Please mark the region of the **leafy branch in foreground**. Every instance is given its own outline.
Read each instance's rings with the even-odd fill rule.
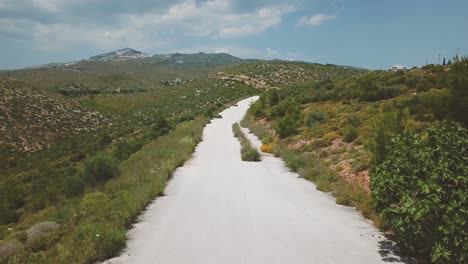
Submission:
[[[439,124],[429,127],[426,132],[413,134],[406,133],[392,137],[386,149],[387,153],[383,162],[377,166],[371,178],[371,188],[376,210],[381,216],[383,226],[395,232],[397,239],[405,249],[429,262],[442,263],[465,263],[468,259],[468,213],[467,209],[468,203],[467,195],[468,191],[468,143],[467,130],[459,124],[445,121]]]

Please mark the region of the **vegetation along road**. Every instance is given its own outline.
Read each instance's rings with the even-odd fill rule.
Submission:
[[[317,190],[311,182],[302,179],[288,170],[280,159],[264,153],[261,162],[247,162],[241,160],[239,141],[233,136],[232,125],[242,120],[249,106],[257,97],[244,100],[221,113],[222,119],[215,119],[205,127],[202,141],[197,148],[192,159],[177,171],[165,191],[166,195],[154,201],[142,215],[139,221],[130,232],[128,246],[119,257],[106,261],[106,263],[286,263],[377,263],[390,261],[397,264],[401,260],[387,249],[392,244],[383,237],[373,225],[352,208],[338,205],[330,195]],[[260,144],[256,137],[249,133],[248,137],[256,147]]]

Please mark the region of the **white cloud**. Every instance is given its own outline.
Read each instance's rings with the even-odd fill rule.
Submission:
[[[300,55],[300,54],[293,52],[287,52],[287,53],[285,57],[286,60],[294,61],[299,59]]]
[[[181,47],[215,38],[221,43],[229,39],[258,35],[280,25],[285,16],[293,12],[296,8],[290,4],[283,4],[279,1],[264,1],[257,3],[251,8],[239,8],[240,0],[182,0],[167,4],[163,7],[156,5],[143,10],[121,8],[128,2],[114,0],[122,5],[114,10],[102,10],[105,15],[101,18],[89,6],[98,5],[90,0],[0,0],[0,15],[9,14],[0,18],[0,37],[24,40],[31,44],[30,46],[44,51],[67,50],[73,49],[78,45],[100,50],[109,50],[124,47],[129,47],[145,50],[167,50],[172,48]],[[266,57],[264,50],[250,49],[237,46],[204,47],[208,50],[201,49],[192,51],[221,52],[227,52],[244,58],[261,57]],[[116,8],[110,2],[109,9]]]
[[[280,58],[281,56],[279,52],[273,49],[269,48],[266,49],[267,58]]]
[[[336,16],[334,15],[328,15],[319,13],[309,17],[303,17],[298,21],[297,26],[309,25],[310,26],[318,26],[328,21],[336,19]]]
[[[190,36],[220,38],[231,38],[242,37],[261,33],[281,23],[283,16],[293,11],[293,7],[288,5],[284,6],[278,6],[264,7],[250,12],[238,13],[234,12],[232,7],[233,1],[229,0],[224,1],[216,0],[206,2],[198,4],[193,0],[188,0],[172,6],[162,13],[156,13],[150,12],[143,15],[130,14],[125,16],[125,19],[131,22],[134,26],[142,28],[146,27],[150,27],[156,30],[163,30],[167,27],[175,28],[181,34]]]
[[[32,0],[33,5],[44,10],[52,13],[56,13],[60,11],[61,10],[59,7],[57,2],[53,0]]]

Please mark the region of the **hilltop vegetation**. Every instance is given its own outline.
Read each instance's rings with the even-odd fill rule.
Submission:
[[[2,94],[0,117],[6,121],[0,131],[3,140],[1,152],[4,163],[0,170],[0,263],[89,263],[103,260],[114,255],[125,246],[126,231],[148,203],[163,192],[166,182],[177,167],[182,165],[200,140],[204,125],[221,110],[235,101],[257,93],[261,98],[252,106],[242,124],[258,135],[264,144],[260,150],[280,155],[291,170],[316,183],[318,189],[333,193],[337,203],[354,206],[395,238],[406,252],[426,262],[457,263],[466,261],[467,229],[467,151],[466,117],[468,77],[467,58],[455,59],[455,63],[447,67],[432,65],[404,72],[367,71],[350,67],[279,61],[257,62],[240,60],[227,54],[173,54],[148,57],[130,51],[130,56],[139,57],[122,59],[119,54],[107,54],[113,59],[97,59],[50,67],[1,72],[0,90]],[[164,86],[164,80],[188,80],[171,86]],[[250,159],[256,159],[258,154],[243,146]],[[73,94],[64,93],[64,87],[72,87]],[[32,145],[25,148],[24,141]]]
[[[2,101],[0,105],[0,167],[4,168],[10,166],[14,166],[16,162],[15,157],[22,154],[35,152],[39,150],[47,149],[58,138],[64,136],[72,137],[83,133],[95,131],[106,128],[112,125],[112,116],[107,114],[94,111],[92,109],[84,107],[75,101],[68,100],[59,96],[48,94],[39,90],[34,89],[27,83],[9,79],[0,79],[0,93]]]
[[[65,96],[52,86],[58,83],[73,83],[77,76],[84,85],[91,84],[98,79],[103,87],[115,87],[116,83],[111,79],[101,78],[100,71],[108,71],[119,76],[119,83],[150,82],[155,75],[159,79],[165,72],[152,72],[152,66],[142,66],[141,61],[130,60],[115,62],[95,62],[85,61],[68,66],[2,73],[11,76],[20,77],[23,81],[8,77],[1,81],[2,100],[1,105],[1,117],[8,121],[2,132],[6,135],[19,135],[18,140],[12,138],[5,142],[20,147],[8,153],[2,149],[1,154],[9,158],[8,166],[0,169],[0,262],[17,263],[87,263],[105,259],[117,253],[125,244],[126,230],[145,206],[162,192],[173,171],[187,159],[201,138],[201,133],[208,120],[231,103],[256,93],[255,89],[239,82],[208,79],[204,77],[203,71],[211,72],[217,69],[209,65],[202,69],[186,67],[186,72],[198,78],[187,83],[168,87],[159,87],[159,80],[149,89],[130,94],[120,92],[85,94],[78,96]],[[146,68],[147,73],[136,68],[130,73],[123,74],[111,67],[133,64]],[[30,143],[38,142],[43,148],[25,148],[20,144],[23,137]],[[66,69],[84,65],[91,66],[80,73]],[[184,75],[184,69],[174,69],[174,76]],[[131,77],[143,74],[147,79],[141,80]]]
[[[347,78],[324,80],[316,82],[300,81],[296,85],[266,92],[249,110],[249,116],[242,122],[266,142],[271,142],[264,146],[283,158],[289,167],[307,179],[314,181],[320,190],[332,192],[336,197],[336,203],[354,206],[378,225],[392,234],[406,252],[426,262],[449,263],[461,263],[466,261],[468,234],[464,230],[468,230],[467,222],[461,219],[467,219],[468,169],[466,163],[468,144],[466,129],[466,115],[462,114],[468,104],[468,58],[456,59],[451,67],[432,65],[404,72],[371,71],[357,74]],[[446,159],[457,152],[460,159]],[[443,120],[457,121],[462,124],[440,122]]]
[[[8,77],[27,82],[43,90],[57,92],[70,87],[80,87],[91,88],[96,93],[110,93],[120,91],[140,92],[162,87],[161,82],[167,80],[173,80],[177,78],[188,80],[203,78],[214,72],[225,69],[230,66],[251,62],[237,58],[227,54],[208,54],[204,53],[190,54],[169,54],[165,55],[143,56],[137,51],[130,52],[128,57],[124,51],[120,56],[116,51],[106,54],[98,55],[86,60],[69,63],[51,65],[43,67],[30,68],[22,70],[0,71],[0,77]]]

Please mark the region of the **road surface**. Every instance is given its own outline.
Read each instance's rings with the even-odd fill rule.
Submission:
[[[240,145],[237,139],[233,137],[232,124],[241,120],[254,97],[242,101],[221,113],[222,119],[215,119],[205,128],[202,141],[198,146],[191,160],[177,170],[173,178],[165,190],[166,196],[158,198],[149,206],[129,233],[128,247],[120,256],[105,262],[107,263],[209,264],[245,264],[354,263],[372,263],[399,262],[399,258],[394,256],[385,248],[390,245],[372,224],[366,220],[354,209],[336,204],[331,196],[316,190],[314,185],[288,170],[280,159],[267,155],[263,156],[261,162],[243,162],[240,158]],[[261,143],[251,133],[248,137],[257,147]]]

